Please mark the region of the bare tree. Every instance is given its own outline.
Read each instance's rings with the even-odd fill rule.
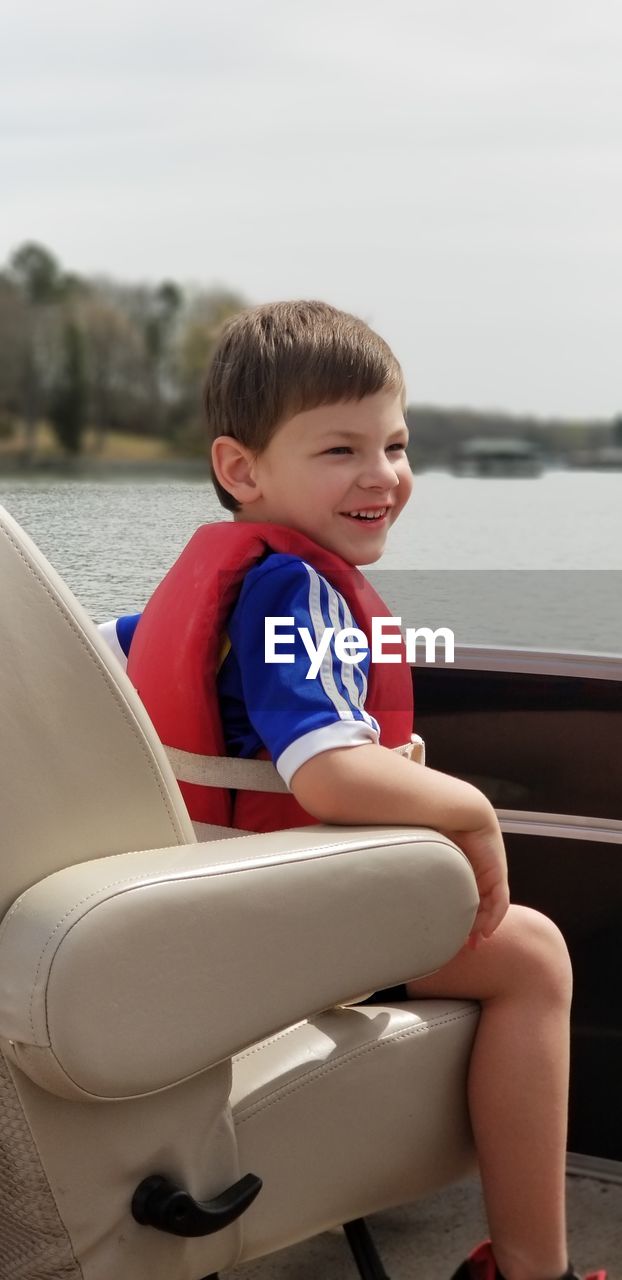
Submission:
[[[30,463],[35,455],[37,422],[44,410],[58,367],[60,352],[60,327],[59,305],[63,296],[63,277],[55,257],[43,246],[28,241],[15,251],[9,261],[7,277],[19,299],[18,312],[21,320],[20,347],[20,400],[25,432],[25,457]]]

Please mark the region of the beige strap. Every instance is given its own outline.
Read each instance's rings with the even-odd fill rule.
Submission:
[[[187,752],[177,748],[167,747],[166,751],[176,777],[179,781],[211,787],[278,794],[289,794],[289,790],[271,761],[253,760],[231,757],[209,756]],[[410,742],[394,749],[398,753],[419,764],[425,764],[425,745],[419,735],[412,734]]]
[[[288,788],[278,773],[271,761],[253,760],[231,757],[209,756],[187,752],[177,748],[166,747],[168,757],[178,781],[211,787],[262,792],[289,794]]]
[[[425,766],[425,743],[419,734],[411,734],[410,742],[394,749],[396,753],[404,756],[413,762]]]

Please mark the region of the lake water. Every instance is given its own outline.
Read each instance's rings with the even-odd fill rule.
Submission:
[[[622,654],[622,472],[550,471],[535,479],[459,478],[440,471],[416,475],[413,499],[390,534],[387,552],[369,574],[394,613],[402,615],[404,626],[452,627],[457,642]],[[140,608],[200,523],[224,518],[208,480],[122,478],[113,480],[0,478],[0,501],[30,534],[96,621]]]

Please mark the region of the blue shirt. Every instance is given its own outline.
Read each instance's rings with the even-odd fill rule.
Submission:
[[[250,757],[265,746],[287,785],[298,766],[321,751],[379,740],[379,723],[365,711],[370,655],[368,650],[358,665],[339,660],[331,643],[316,677],[307,678],[311,660],[297,628],[307,628],[317,649],[325,627],[350,630],[357,626],[342,595],[308,563],[293,555],[274,553],[249,570],[227,628],[231,647],[218,676],[218,693],[229,754]],[[293,663],[265,662],[265,621],[267,617],[293,618],[293,623],[279,626],[280,634],[295,636],[294,643],[277,645],[277,653],[291,655]]]

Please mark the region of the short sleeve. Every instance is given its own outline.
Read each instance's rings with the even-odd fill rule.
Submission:
[[[141,617],[141,613],[130,615],[126,615],[98,624],[98,629],[103,638],[104,638],[122,666],[126,671],[129,652],[136,627]]]
[[[260,742],[266,748],[288,786],[294,773],[307,760],[325,750],[379,741],[379,724],[365,709],[370,656],[368,650],[358,664],[342,661],[336,655],[333,642],[335,633],[358,627],[343,596],[309,564],[296,557],[275,553],[249,571],[227,629],[230,641],[229,672],[239,679],[245,712]],[[331,640],[316,675],[309,675],[311,658],[300,631],[305,628],[309,645],[318,649],[326,628],[332,628]],[[287,619],[272,625],[281,638],[274,648],[275,655],[289,657],[290,662],[266,661],[266,619]]]

